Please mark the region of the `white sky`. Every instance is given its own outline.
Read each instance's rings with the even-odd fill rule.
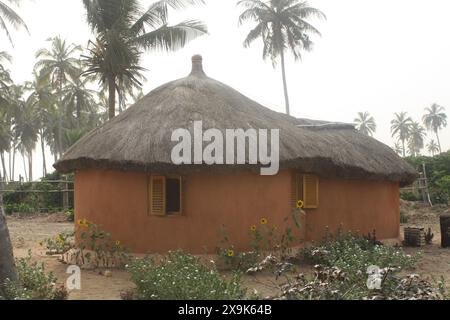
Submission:
[[[357,112],[368,111],[375,117],[378,127],[376,138],[392,147],[393,143],[390,133],[390,122],[395,112],[406,111],[417,121],[421,120],[424,108],[435,102],[447,107],[447,111],[450,116],[450,20],[448,16],[450,5],[449,0],[310,0],[311,4],[326,13],[328,21],[315,21],[314,25],[322,32],[324,37],[317,39],[313,52],[305,54],[303,61],[295,63],[291,58],[287,62],[287,75],[293,116],[334,121],[352,122]],[[249,28],[239,28],[237,22],[240,9],[236,8],[236,0],[206,0],[207,6],[184,12],[172,17],[174,23],[182,19],[199,18],[207,23],[210,34],[192,42],[183,49],[175,53],[150,52],[145,54],[143,66],[149,69],[144,92],[148,91],[164,83],[187,75],[190,71],[190,57],[197,53],[203,54],[205,71],[210,76],[231,86],[266,106],[280,112],[285,111],[280,69],[272,69],[271,61],[263,62],[261,46],[258,42],[250,49],[244,49],[242,43]],[[46,46],[45,39],[59,34],[70,42],[85,45],[92,36],[86,24],[82,0],[24,0],[23,6],[17,10],[29,26],[31,35],[22,32],[14,32],[14,50],[10,45],[5,36],[0,34],[0,50],[8,50],[15,57],[11,68],[15,82],[30,80],[35,61],[34,54],[39,48]],[[441,132],[441,140],[444,150],[450,149],[450,127]],[[34,164],[35,178],[40,174],[42,163],[38,152]],[[146,4],[153,1],[141,1]],[[435,139],[430,132],[429,137]]]

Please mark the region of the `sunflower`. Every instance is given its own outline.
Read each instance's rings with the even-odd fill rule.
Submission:
[[[257,230],[257,226],[256,225],[252,225],[250,228],[250,229],[252,232],[256,232]]]
[[[84,218],[85,219],[79,220],[78,219],[77,224],[82,227],[88,227],[89,225],[89,224],[88,220]]]
[[[227,252],[227,256],[230,257],[234,257],[235,254],[233,250],[228,250]]]
[[[300,200],[298,200],[297,203],[296,207],[298,208],[296,209],[303,209],[304,207],[304,201]]]
[[[266,218],[262,218],[260,221],[261,225],[267,225],[268,223],[268,219]]]

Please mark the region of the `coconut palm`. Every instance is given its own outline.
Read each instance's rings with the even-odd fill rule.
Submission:
[[[25,160],[25,155],[28,159],[28,180],[29,182],[33,181],[33,152],[35,148],[37,143],[40,125],[39,118],[35,105],[27,102],[22,104],[19,112],[19,116],[16,117],[15,124],[14,128],[15,134],[18,138],[18,149],[21,153]],[[26,175],[26,166],[24,169]]]
[[[255,22],[256,26],[249,32],[244,42],[244,47],[248,47],[257,39],[261,38],[263,42],[263,59],[271,58],[274,68],[276,65],[276,60],[280,57],[286,109],[286,113],[290,115],[290,107],[286,76],[285,61],[285,51],[289,50],[292,54],[295,60],[301,59],[302,51],[311,51],[313,44],[310,35],[322,35],[307,19],[314,17],[321,19],[326,19],[325,14],[319,10],[310,6],[307,1],[293,0],[243,0],[238,2],[238,5],[244,8],[239,18],[240,25],[247,21]]]
[[[365,135],[372,136],[376,131],[377,125],[376,127],[375,119],[367,112],[359,112],[357,118],[356,117],[354,121],[356,124],[357,130],[363,134]]]
[[[43,160],[43,176],[47,176],[47,165],[45,151],[47,125],[48,125],[49,114],[55,107],[56,102],[52,90],[52,88],[48,80],[49,79],[41,78],[34,72],[34,81],[26,83],[26,89],[31,92],[28,97],[26,104],[35,111],[36,121],[38,121],[38,132],[40,143]]]
[[[205,34],[208,30],[202,22],[195,20],[188,20],[172,26],[169,25],[169,8],[180,10],[192,5],[203,4],[203,0],[161,0],[151,4],[147,11],[141,11],[139,0],[83,0],[87,13],[87,21],[96,37],[96,41],[91,41],[88,49],[88,53],[84,58],[87,65],[86,75],[96,75],[102,84],[108,88],[109,118],[114,118],[116,111],[116,91],[120,95],[122,90],[121,85],[127,80],[136,87],[141,87],[143,78],[142,73],[145,69],[140,66],[141,55],[144,50],[159,49],[170,51],[182,48],[191,40]]]
[[[59,113],[57,127],[56,147],[57,155],[60,157],[64,151],[62,144],[63,136],[63,118],[66,113],[63,102],[63,88],[67,83],[69,81],[74,81],[78,79],[81,73],[80,66],[80,61],[78,55],[81,51],[81,47],[74,44],[69,44],[59,36],[47,39],[51,44],[51,49],[44,48],[39,50],[36,54],[38,61],[35,66],[36,71],[42,79],[49,81],[54,89],[56,89],[58,100],[58,105],[57,112]]]
[[[12,3],[17,4],[21,1],[17,0],[9,0],[5,1],[0,1],[0,27],[6,34],[11,44],[13,43],[9,29],[7,25],[11,25],[13,28],[18,29],[21,27],[25,28],[28,31],[27,27],[25,23],[22,19],[7,3]]]
[[[431,140],[427,146],[428,151],[430,152],[433,157],[437,154],[439,153],[439,145],[433,140]]]
[[[70,80],[63,89],[62,93],[63,99],[63,104],[65,108],[67,120],[70,124],[70,127],[75,127],[80,128],[83,126],[85,115],[95,113],[97,112],[97,106],[95,100],[96,95],[96,91],[87,88],[89,80],[88,78],[80,79],[82,78],[78,78],[71,81]]]
[[[426,113],[423,117],[423,121],[426,127],[429,131],[433,131],[436,135],[437,141],[439,147],[439,151],[441,154],[442,150],[439,135],[439,131],[447,126],[447,116],[445,112],[445,108],[435,103],[430,107],[425,109]]]
[[[426,136],[426,132],[425,128],[421,126],[419,122],[413,122],[411,125],[409,134],[410,134],[408,142],[408,146],[410,151],[410,154],[415,157],[419,155],[421,150],[424,148],[424,140]]]
[[[412,119],[408,116],[406,112],[400,112],[402,113],[397,113],[396,112],[395,117],[391,122],[391,129],[392,137],[398,136],[397,137],[400,141],[402,145],[402,153],[403,157],[406,157],[406,151],[405,142],[408,140],[412,123]]]

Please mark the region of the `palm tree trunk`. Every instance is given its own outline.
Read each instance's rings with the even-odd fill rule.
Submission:
[[[285,52],[281,51],[281,60],[282,76],[284,92],[286,109],[286,112],[289,116],[290,114],[290,108],[288,91],[287,84],[286,76],[285,63],[284,53]]]
[[[3,172],[3,176],[5,180],[5,182],[8,181],[8,176],[6,168],[5,161],[4,153],[3,150],[0,154],[2,164]]]
[[[15,143],[12,150],[13,155],[12,158],[12,173],[11,178],[13,182],[15,179],[15,164],[16,154]]]
[[[12,161],[12,156],[11,147],[8,153],[8,161],[9,177],[10,181],[14,181],[14,179],[12,175],[12,166],[11,159]]]
[[[403,158],[407,157],[406,156],[405,144],[405,140],[403,138],[402,143],[402,148]]]
[[[116,95],[115,81],[115,77],[114,76],[110,76],[108,80],[109,100],[109,118],[110,120],[114,118],[115,116]]]
[[[28,181],[29,182],[27,171],[27,168],[25,158],[25,153],[22,153],[23,166],[24,170],[25,177],[25,181]]]
[[[442,153],[441,145],[439,136],[438,131],[438,130],[435,131],[436,135],[439,148],[439,153]]]
[[[32,182],[33,180],[33,161],[32,150],[28,152],[28,158],[29,174],[29,181]]]
[[[41,137],[40,135],[41,143],[41,148],[43,160],[43,176],[44,178],[47,174],[46,164],[45,149],[45,145],[44,141],[43,132],[41,132]]]
[[[15,266],[12,246],[3,206],[3,195],[1,190],[3,190],[3,185],[1,177],[0,175],[0,294],[5,283],[7,279],[14,282],[17,281],[17,275]]]

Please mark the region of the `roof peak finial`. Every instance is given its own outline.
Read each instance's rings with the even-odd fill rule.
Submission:
[[[206,76],[206,75],[203,70],[203,59],[201,55],[199,54],[195,54],[197,55],[192,56],[192,70],[190,75],[197,76]]]

